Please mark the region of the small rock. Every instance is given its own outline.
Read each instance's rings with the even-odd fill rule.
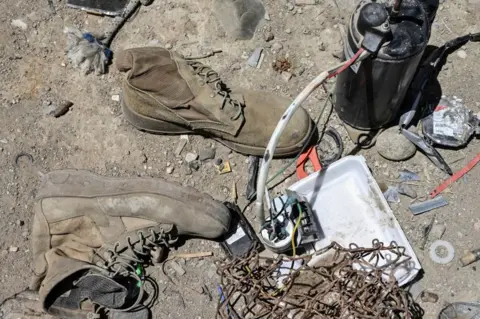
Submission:
[[[428,235],[428,239],[431,241],[440,240],[443,236],[444,232],[445,234],[446,229],[445,225],[441,224],[434,224],[431,229]]]
[[[282,79],[286,82],[287,82],[291,79],[293,75],[289,72],[284,71],[281,73]]]
[[[25,22],[19,19],[14,19],[13,21],[12,19],[11,25],[15,27],[19,28],[23,30],[27,30],[28,26]]]
[[[466,59],[467,55],[466,51],[462,50],[461,50],[457,51],[458,58],[459,57],[462,59]]]
[[[17,226],[23,226],[25,224],[24,221],[20,220],[17,220],[16,223]]]
[[[241,70],[242,67],[240,63],[235,63],[229,68],[233,71],[236,71]]]
[[[420,295],[422,301],[424,302],[435,303],[439,300],[439,296],[437,294],[426,291],[423,291]]]
[[[289,11],[293,11],[295,7],[292,3],[287,3],[287,8]]]
[[[302,8],[298,8],[296,12],[299,14],[302,14],[303,12]]]
[[[66,67],[66,65],[63,61],[60,65],[63,67]]]
[[[173,48],[173,45],[170,43],[166,43],[165,45],[165,49],[169,50]]]
[[[323,42],[320,42],[319,45],[319,50],[321,51],[325,51],[326,49],[326,48]]]
[[[190,163],[198,159],[198,154],[190,152],[188,152],[185,156],[185,161],[188,163]]]
[[[171,268],[176,272],[178,276],[182,276],[186,273],[184,269],[175,261],[173,259],[170,264]]]
[[[179,156],[183,150],[187,143],[187,140],[185,139],[180,138],[180,139],[176,148],[175,153],[176,156]]]
[[[19,248],[14,246],[10,246],[9,248],[9,252],[18,252],[19,250]]]
[[[114,95],[112,95],[111,98],[113,101],[118,102],[120,101],[120,95],[116,94]]]
[[[399,185],[397,189],[400,194],[407,196],[413,199],[417,198],[417,194],[414,188],[412,186],[403,183]]]
[[[266,32],[268,33],[264,33],[264,38],[266,42],[269,42],[273,40],[274,38],[274,34],[271,32]]]
[[[198,160],[194,160],[194,161],[188,163],[188,167],[192,169],[193,170],[198,171],[200,167],[200,162]]]
[[[274,44],[273,42],[272,48],[271,46],[272,51],[277,52],[281,51],[283,49],[283,45],[281,43],[277,42],[275,42]]]
[[[168,174],[172,174],[174,170],[174,167],[167,167],[166,172]]]
[[[201,150],[199,153],[198,159],[201,161],[210,160],[210,159],[214,159],[216,154],[216,149],[214,148],[208,148]]]
[[[285,29],[285,33],[290,34],[292,33],[290,32],[292,32],[290,28],[286,28],[288,29]]]
[[[270,21],[271,20],[270,16],[268,12],[265,12],[264,17],[264,18],[266,21]]]
[[[22,237],[26,237],[24,238],[28,237],[29,234],[28,231],[24,231],[23,233],[22,231]]]
[[[170,161],[169,163],[168,161],[166,164],[166,167],[170,167],[171,165]]]

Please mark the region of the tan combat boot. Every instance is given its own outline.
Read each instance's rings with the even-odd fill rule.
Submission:
[[[44,176],[34,209],[35,213],[32,236],[35,275],[29,289],[38,290],[41,306],[47,313],[74,318],[84,318],[85,313],[90,313],[90,318],[97,318],[98,313],[105,309],[114,314],[111,318],[146,318],[145,311],[140,306],[143,296],[144,275],[143,266],[150,264],[152,251],[156,248],[165,249],[176,242],[178,236],[185,235],[213,239],[226,233],[230,224],[230,210],[224,205],[192,188],[186,188],[174,183],[152,178],[139,178],[127,179],[102,177],[86,171],[66,170],[48,173]]]
[[[123,112],[128,121],[139,129],[152,133],[167,134],[182,134],[195,133],[214,138],[233,150],[248,155],[262,156],[270,138],[278,122],[291,101],[272,93],[255,91],[228,89],[215,71],[199,62],[185,59],[176,53],[162,48],[139,48],[126,50],[117,55],[116,64],[120,71],[129,72],[123,86]],[[299,107],[281,137],[274,156],[283,157],[297,154],[305,143],[309,142],[314,128],[313,122],[305,110]]]

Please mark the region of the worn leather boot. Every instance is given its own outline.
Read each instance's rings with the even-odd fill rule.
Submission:
[[[233,150],[248,155],[262,156],[270,138],[278,122],[291,101],[272,93],[227,88],[215,71],[199,62],[185,59],[175,52],[160,48],[148,48],[126,49],[117,56],[116,65],[120,71],[129,72],[123,86],[123,112],[128,121],[139,129],[152,133],[167,134],[183,134],[194,133],[214,138]],[[297,154],[305,143],[309,142],[314,128],[313,122],[305,110],[299,107],[281,137],[274,156],[283,157]]]
[[[85,313],[90,313],[90,318],[97,318],[97,312],[107,309],[114,314],[111,318],[124,318],[119,315],[127,313],[126,318],[145,318],[145,309],[138,309],[143,298],[144,266],[150,264],[153,249],[165,249],[174,244],[180,235],[185,235],[213,239],[227,233],[230,223],[230,212],[226,206],[192,188],[183,187],[178,184],[151,178],[139,178],[127,179],[102,177],[86,171],[64,170],[45,174],[34,207],[35,212],[32,235],[35,275],[30,286],[31,290],[39,290],[39,299],[42,307],[47,313],[72,318],[84,318]]]

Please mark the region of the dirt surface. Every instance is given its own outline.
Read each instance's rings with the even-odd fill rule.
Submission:
[[[191,136],[180,157],[174,154],[180,137],[150,135],[136,130],[124,120],[118,101],[111,97],[121,94],[121,75],[114,67],[104,76],[84,75],[70,65],[65,54],[66,39],[63,33],[64,25],[74,25],[88,31],[104,30],[110,19],[65,8],[65,1],[54,1],[57,12],[53,15],[46,1],[4,0],[0,2],[0,116],[0,185],[0,235],[0,300],[26,288],[31,272],[30,232],[32,225],[32,209],[38,178],[23,165],[18,169],[13,166],[14,156],[20,152],[31,153],[38,167],[44,171],[67,168],[86,169],[109,176],[143,176],[160,177],[194,187],[220,200],[229,199],[234,182],[238,191],[240,207],[247,203],[244,195],[247,177],[247,157],[231,152],[214,141],[198,136]],[[235,41],[226,35],[212,13],[211,1],[168,0],[158,1],[140,11],[121,31],[111,48],[117,52],[122,49],[143,46],[171,46],[185,55],[196,55],[220,48],[223,53],[205,60],[232,86],[273,91],[293,98],[316,75],[328,66],[336,64],[341,50],[341,29],[352,6],[346,2],[337,7],[333,0],[319,1],[317,5],[297,6],[285,1],[265,1],[270,20],[263,22],[253,39],[248,41]],[[437,303],[421,303],[425,310],[425,318],[434,318],[446,303],[457,301],[475,301],[480,294],[480,275],[475,265],[459,269],[457,261],[465,250],[479,248],[480,231],[477,198],[480,181],[480,168],[476,168],[444,194],[450,205],[414,218],[408,209],[411,199],[402,196],[401,203],[391,206],[424,267],[424,275],[418,285],[441,296]],[[176,284],[171,283],[158,266],[149,270],[159,282],[161,294],[153,311],[155,318],[213,318],[216,306],[218,278],[211,257],[199,260],[176,260],[186,273],[182,276],[166,265],[166,272]],[[463,48],[465,54],[453,54],[439,77],[443,94],[459,96],[475,113],[480,111],[480,76],[476,63],[480,56],[480,44],[469,44]],[[395,163],[382,159],[374,149],[361,150],[378,181],[393,186],[402,167],[418,173],[423,180],[413,184],[419,195],[424,196],[446,177],[419,152],[407,162]],[[452,38],[470,32],[480,31],[479,14],[475,6],[467,1],[444,0],[433,28],[431,43],[439,45]],[[423,229],[432,220],[446,226],[444,238],[452,243],[456,251],[455,261],[447,265],[434,264],[421,248]],[[233,173],[217,175],[211,161],[203,162],[198,171],[192,171],[183,164],[186,152],[199,152],[215,146],[217,156],[231,162]],[[480,142],[474,139],[464,150],[442,152],[454,170],[458,170],[480,151]],[[213,251],[216,257],[222,257],[218,243],[192,239],[180,248],[180,252]],[[289,58],[295,76],[287,83],[270,65],[278,58]],[[248,67],[246,58],[257,47],[265,47],[266,57],[260,69]],[[325,93],[318,89],[303,106],[315,116],[325,99]],[[70,100],[75,104],[66,115],[56,118],[48,114],[64,100]],[[339,130],[346,144],[345,156],[354,148],[334,113],[329,124]],[[281,160],[274,163],[272,174],[289,161]],[[291,176],[276,191],[296,181],[296,176]],[[272,42],[264,41],[269,32],[275,36]],[[13,26],[11,21],[19,19],[25,24]],[[246,214],[256,223],[248,209]],[[282,177],[292,173],[290,168]]]

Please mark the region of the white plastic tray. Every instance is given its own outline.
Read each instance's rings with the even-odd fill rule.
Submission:
[[[317,250],[324,248],[334,240],[346,248],[351,242],[364,247],[372,247],[372,240],[377,239],[387,245],[394,241],[400,246],[405,247],[407,255],[411,256],[411,260],[405,267],[395,272],[395,276],[401,286],[414,279],[422,267],[398,222],[383,195],[378,185],[371,174],[363,156],[348,156],[330,165],[327,169],[314,173],[291,186],[290,189],[306,197],[318,217],[325,238],[315,243],[312,249]],[[310,263],[316,263],[315,257]]]

